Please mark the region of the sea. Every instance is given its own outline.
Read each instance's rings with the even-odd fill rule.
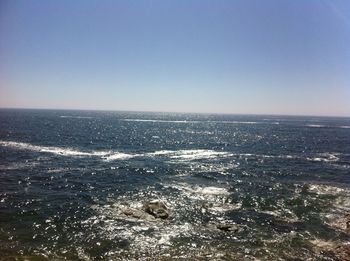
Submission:
[[[0,260],[349,260],[350,250],[350,118],[265,115],[233,115],[133,112],[49,110],[0,109]],[[148,202],[163,202],[170,217],[150,219],[144,208]],[[130,210],[145,215],[130,215]]]

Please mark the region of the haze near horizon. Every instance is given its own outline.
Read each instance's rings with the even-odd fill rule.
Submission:
[[[255,114],[329,115],[350,117],[350,1],[331,1],[271,1],[193,1],[27,1],[0,1],[0,107],[25,108],[158,111]]]

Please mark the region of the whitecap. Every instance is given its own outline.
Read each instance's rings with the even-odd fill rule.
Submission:
[[[27,150],[39,152],[48,153],[64,156],[70,156],[93,157],[100,157],[107,161],[120,160],[124,160],[133,158],[138,157],[151,157],[164,156],[168,157],[172,159],[188,160],[205,159],[210,159],[220,157],[225,157],[233,155],[227,152],[223,152],[217,151],[200,149],[194,150],[179,150],[175,151],[167,150],[163,150],[147,153],[127,153],[116,151],[82,151],[71,148],[42,146],[29,144],[30,143],[7,141],[0,141],[0,145],[7,147],[10,147],[22,150]]]
[[[324,125],[320,125],[312,124],[308,124],[304,126],[307,126],[305,127],[316,128],[324,128],[328,126]]]
[[[226,152],[210,150],[200,149],[197,149],[193,150],[176,150],[178,151],[166,150],[157,151],[150,153],[145,154],[148,156],[166,156],[172,159],[188,160],[209,159],[221,157],[225,157],[232,156],[233,154]]]
[[[92,153],[75,150],[71,148],[51,147],[34,145],[27,143],[20,142],[6,141],[0,141],[0,145],[7,147],[10,147],[22,150],[29,150],[33,151],[50,153],[58,155],[67,156],[90,156],[93,154]]]
[[[230,195],[230,194],[226,188],[220,187],[216,187],[212,186],[204,187],[197,186],[193,187],[185,183],[177,183],[179,184],[167,185],[164,187],[171,187],[186,193],[187,194],[196,194],[212,196],[223,195]]]
[[[21,150],[27,150],[45,153],[49,153],[62,156],[91,157],[100,157],[108,161],[113,160],[121,160],[131,158],[136,155],[129,154],[113,151],[84,151],[76,150],[71,148],[55,147],[42,146],[34,145],[28,143],[8,141],[0,141],[0,145],[7,147],[15,148]]]
[[[350,127],[350,126],[345,126],[347,125],[342,126],[338,126],[326,125],[322,125],[310,124],[306,124],[308,125],[304,125],[311,128],[338,128],[349,129]]]
[[[181,151],[177,151],[175,155],[171,156],[171,158],[176,159],[192,160],[201,159],[208,159],[220,157],[225,157],[233,155],[226,152],[219,152],[211,150],[179,150]]]
[[[114,153],[109,154],[102,157],[103,159],[107,161],[120,160],[125,160],[133,158],[139,156],[138,154],[130,154],[118,152],[114,152]]]
[[[309,161],[322,162],[335,162],[339,160],[339,153],[319,153],[314,157],[309,157],[305,158]]]
[[[196,193],[208,195],[228,195],[230,194],[226,188],[223,188],[210,186],[208,187],[198,187],[193,190],[194,193]]]

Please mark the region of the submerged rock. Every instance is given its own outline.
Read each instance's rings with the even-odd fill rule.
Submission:
[[[160,201],[156,200],[152,201],[145,203],[144,208],[147,213],[155,217],[156,218],[166,219],[169,217],[169,213],[168,209],[164,203]]]

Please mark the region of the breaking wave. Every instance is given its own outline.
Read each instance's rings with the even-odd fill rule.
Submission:
[[[252,158],[263,158],[267,159],[272,158],[306,160],[316,162],[335,162],[339,161],[341,153],[317,153],[309,156],[287,155],[268,155],[262,154],[240,153],[232,153],[225,151],[218,151],[207,149],[194,149],[172,150],[162,150],[151,152],[142,152],[128,153],[120,151],[111,150],[91,151],[83,151],[67,147],[61,147],[45,146],[33,145],[29,143],[9,141],[0,141],[0,146],[9,147],[21,150],[27,150],[44,153],[49,153],[61,156],[74,157],[98,157],[105,161],[126,160],[138,157],[145,157],[150,158],[163,157],[172,160],[176,160],[181,162],[201,160],[206,160],[221,158],[239,157]]]
[[[308,162],[309,161],[320,162],[335,162],[339,160],[339,154],[337,153],[318,153],[320,154],[316,154],[316,156],[312,157],[307,157]]]
[[[189,160],[208,159],[220,157],[225,157],[232,156],[233,154],[226,152],[220,152],[212,150],[198,149],[194,150],[179,150],[175,151],[169,150],[164,150],[158,151],[151,153],[145,154],[148,156],[167,156],[172,159]]]
[[[89,152],[85,152],[77,150],[71,148],[51,147],[34,145],[27,143],[20,142],[4,141],[0,141],[0,145],[7,147],[10,147],[22,150],[27,150],[39,152],[50,153],[58,155],[67,156],[90,156],[101,155],[101,152],[92,152],[94,153]]]
[[[315,128],[337,128],[350,129],[350,126],[340,126],[324,125],[312,124],[309,124],[305,125],[306,127]]]
[[[171,159],[190,160],[206,159],[210,159],[220,157],[225,157],[233,155],[227,152],[219,152],[217,151],[200,149],[196,150],[163,150],[147,153],[127,153],[115,151],[82,151],[71,148],[55,147],[44,146],[34,145],[27,143],[22,142],[4,141],[0,141],[0,145],[2,146],[14,148],[21,150],[27,150],[45,153],[49,153],[62,156],[92,157],[100,157],[104,160],[108,161],[119,160],[125,160],[137,157],[167,157]]]

